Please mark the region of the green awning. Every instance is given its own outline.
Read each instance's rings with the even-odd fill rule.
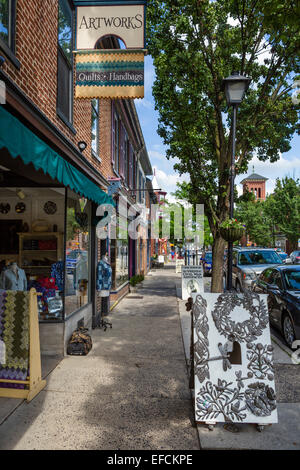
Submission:
[[[66,161],[43,141],[27,128],[14,116],[4,109],[3,104],[0,108],[0,150],[5,147],[13,158],[21,157],[23,161],[26,165],[32,163],[36,170],[41,170],[53,179],[58,181],[80,195],[98,204],[111,204],[115,206],[114,200],[72,165]]]

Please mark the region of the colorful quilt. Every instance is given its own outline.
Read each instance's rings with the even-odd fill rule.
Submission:
[[[0,368],[0,379],[21,380],[26,380],[29,372],[29,292],[17,291],[6,291],[0,290],[0,339],[2,346],[2,350]],[[1,387],[24,388],[24,386],[16,384],[6,384],[0,383]]]

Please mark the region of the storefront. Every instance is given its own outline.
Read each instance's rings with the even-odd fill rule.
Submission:
[[[33,287],[39,292],[39,310],[41,350],[45,354],[64,354],[67,342],[72,332],[80,322],[90,327],[95,311],[95,277],[97,257],[95,230],[96,226],[95,217],[98,204],[111,204],[112,200],[109,196],[74,166],[69,163],[2,106],[0,106],[0,231],[1,235],[0,252],[0,289],[9,290],[28,290]],[[122,270],[126,268],[126,250],[117,247]]]

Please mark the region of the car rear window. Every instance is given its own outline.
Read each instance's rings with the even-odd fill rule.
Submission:
[[[279,256],[275,251],[246,251],[248,252],[243,252],[239,254],[239,264],[242,265],[249,265],[270,264],[282,264],[282,260]]]

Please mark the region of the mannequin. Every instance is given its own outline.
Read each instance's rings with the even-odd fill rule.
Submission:
[[[4,290],[23,291],[27,291],[27,280],[26,276],[25,271],[18,267],[17,262],[12,262],[8,267],[8,268],[1,273],[0,282],[0,288]]]
[[[103,297],[109,297],[110,293],[111,285],[111,269],[110,264],[108,259],[108,255],[106,252],[106,254],[102,256],[101,260],[98,265],[97,274],[97,290],[100,296]]]

